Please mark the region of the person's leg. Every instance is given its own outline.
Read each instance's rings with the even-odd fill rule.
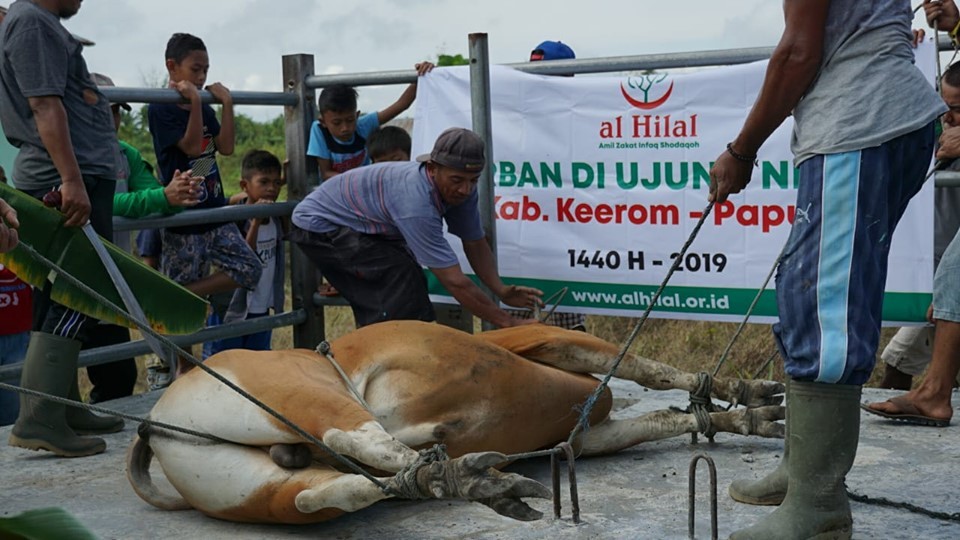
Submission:
[[[19,364],[23,363],[26,353],[29,341],[30,332],[19,332],[21,333],[0,336],[0,367]],[[19,395],[13,391],[0,390],[0,426],[13,424],[16,420],[19,413]],[[4,381],[14,385],[17,381]]]
[[[71,396],[77,384],[77,365],[81,345],[87,338],[87,330],[98,322],[55,302],[41,303],[46,307],[45,314],[38,316],[40,331],[32,333],[25,360],[21,383],[22,387],[61,397]],[[20,414],[11,432],[8,444],[34,450],[43,449],[62,456],[75,457],[96,454],[105,451],[106,443],[100,438],[78,437],[67,421],[66,406],[37,397],[20,395]],[[115,181],[83,178],[91,206],[90,222],[96,232],[107,239],[112,237],[112,203]],[[109,432],[122,429],[123,423],[120,419],[99,417],[86,411],[85,419],[92,419],[93,423],[91,431]],[[42,190],[32,195],[40,198],[44,194]]]
[[[240,348],[258,351],[266,351],[271,350],[272,336],[272,330],[265,330],[237,338],[242,342]],[[270,313],[252,313],[247,315],[246,320],[250,320],[265,317]]]
[[[104,364],[88,366],[87,372],[93,387],[90,392],[90,403],[96,403],[132,395],[137,378],[137,368],[133,357]],[[129,330],[121,326],[110,324],[98,324],[92,328],[88,335],[88,339],[83,345],[82,350],[98,348],[128,342],[130,338]]]
[[[230,291],[238,288],[253,289],[258,284],[262,271],[263,265],[256,253],[249,246],[235,224],[229,223],[203,234],[207,245],[208,262],[217,270],[213,273],[194,283],[192,290],[198,294],[211,294]]]
[[[932,125],[874,148],[827,156],[816,156],[802,163],[797,216],[776,278],[780,322],[773,328],[791,381],[787,415],[790,421],[786,495],[780,508],[753,526],[733,534],[735,539],[838,537],[850,538],[852,521],[843,481],[856,456],[860,416],[858,408],[861,387],[872,371],[879,334],[889,243],[909,200],[921,187],[933,139]]]
[[[933,358],[926,376],[918,388],[884,402],[868,404],[868,410],[899,417],[907,421],[918,423],[928,423],[923,419],[931,419],[930,425],[941,425],[952,418],[951,392],[960,368],[960,285],[957,278],[960,274],[960,233],[954,237],[945,251],[936,272],[934,283],[934,308],[933,315],[936,322],[936,333],[933,345]]]
[[[933,328],[928,326],[901,327],[883,350],[881,357],[885,365],[884,377],[878,386],[882,388],[888,388],[906,390],[911,389],[913,377],[920,375],[929,364],[931,359],[933,336]]]
[[[162,272],[174,281],[188,288],[208,275],[210,270],[209,239],[207,234],[179,234],[163,229],[161,236],[162,249],[161,264]],[[177,374],[181,374],[193,367],[192,363],[173,354],[171,358],[159,358],[159,364],[148,367],[148,378],[151,390],[162,388],[169,385]],[[194,353],[191,347],[190,352]]]

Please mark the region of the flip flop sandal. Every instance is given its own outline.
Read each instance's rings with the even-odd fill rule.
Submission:
[[[869,413],[888,419],[908,424],[935,427],[948,427],[951,420],[933,418],[922,414],[911,405],[906,405],[895,402],[895,405],[905,412],[897,413],[888,413],[871,408],[866,404],[861,403],[860,408]]]

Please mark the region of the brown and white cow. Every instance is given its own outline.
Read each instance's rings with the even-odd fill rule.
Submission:
[[[509,454],[551,447],[567,438],[578,419],[577,409],[600,383],[589,374],[607,373],[619,348],[589,334],[540,325],[524,326],[471,335],[439,325],[412,321],[398,321],[366,326],[331,343],[332,354],[370,409],[353,396],[330,361],[316,352],[305,349],[261,352],[230,350],[211,357],[206,364],[342,454],[376,471],[386,485],[396,485],[393,475],[418,459],[418,450],[442,442],[453,459],[419,469],[414,478],[421,497],[476,499],[508,517],[536,520],[541,515],[520,500],[525,497],[548,497],[550,492],[536,481],[492,469]],[[196,369],[172,383],[150,413],[151,419],[215,435],[231,443],[220,443],[158,429],[136,438],[128,453],[128,479],[145,501],[165,509],[194,508],[213,517],[236,521],[302,523],[327,520],[391,497],[362,475],[336,468],[318,447],[308,445],[287,427],[206,373]],[[695,415],[664,409],[632,419],[608,419],[612,396],[606,389],[592,411],[590,428],[578,440],[582,457],[610,453],[644,442],[698,431]],[[748,407],[710,414],[716,431],[782,438],[781,383],[717,378],[713,385],[713,397]],[[616,375],[652,389],[696,389],[698,376],[637,356],[626,356]],[[153,455],[181,497],[164,495],[153,485],[148,469]]]

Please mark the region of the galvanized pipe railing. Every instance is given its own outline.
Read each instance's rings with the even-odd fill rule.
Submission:
[[[297,201],[287,201],[272,204],[238,205],[209,209],[200,209],[167,216],[159,215],[135,219],[119,217],[112,218],[115,232],[158,228],[175,227],[198,224],[230,222],[262,217],[289,217],[296,205]]]
[[[186,103],[188,102],[176,89],[166,88],[105,87],[100,91],[113,103]],[[296,99],[293,95],[281,92],[248,91],[230,91],[234,105],[264,105],[273,106],[296,105]],[[200,90],[201,99],[203,103],[213,104],[217,102],[209,91]]]
[[[232,338],[281,327],[301,324],[306,318],[306,314],[302,309],[293,311],[226,324],[221,326],[209,327],[192,334],[173,336],[167,336],[178,346],[185,347],[213,340]],[[137,340],[118,344],[82,351],[78,363],[80,367],[102,364],[134,357],[152,352],[145,340]],[[0,381],[19,380],[22,364],[0,367]]]

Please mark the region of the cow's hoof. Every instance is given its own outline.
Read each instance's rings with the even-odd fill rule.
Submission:
[[[751,408],[778,405],[782,403],[785,390],[784,384],[779,382],[759,379],[750,380],[740,379],[727,379],[721,381],[715,379],[716,397],[729,402],[734,406],[741,405]]]
[[[499,498],[481,499],[477,501],[489,507],[499,514],[514,519],[522,521],[535,521],[543,518],[543,513],[532,508],[521,500],[512,498],[500,497]]]
[[[505,498],[518,499],[522,497],[550,498],[552,494],[550,490],[538,482],[518,474],[501,472],[492,467],[503,463],[507,457],[497,452],[470,453],[452,460],[431,463],[417,471],[416,481],[421,493],[428,494],[434,498],[457,498],[471,500]]]
[[[785,429],[783,424],[776,421],[785,419],[785,406],[766,406],[746,409],[736,409],[723,412],[711,413],[711,419],[714,427],[719,431],[749,435],[756,435],[769,438],[784,438]]]
[[[289,469],[302,469],[308,467],[312,461],[312,456],[307,444],[273,444],[269,450],[269,454],[274,463],[281,467]]]

